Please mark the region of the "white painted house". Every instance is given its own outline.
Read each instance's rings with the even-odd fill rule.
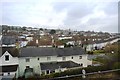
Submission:
[[[46,48],[48,47],[44,48],[37,47],[35,48],[22,48],[20,52],[19,59],[19,65],[18,72],[18,76],[23,76],[27,77],[28,75],[35,74],[40,74],[38,75],[44,74],[48,74],[53,72],[57,72],[66,70],[70,68],[81,67],[87,67],[88,65],[92,65],[92,61],[90,61],[87,59],[87,55],[84,50],[78,47],[79,48]]]
[[[2,77],[4,77],[7,78],[5,77],[12,78],[16,75],[18,64],[18,58],[16,54],[15,53],[11,53],[10,48],[8,49],[4,48],[6,49],[0,48],[1,50],[2,55],[0,55],[0,67],[1,71],[0,69],[0,76]]]
[[[86,47],[87,51],[93,51],[91,50],[95,49],[95,47],[99,48],[100,50],[103,46],[104,48],[107,44],[111,44],[118,41],[119,39],[120,41],[120,38],[111,38],[113,39],[101,40],[103,41],[98,41],[92,44],[87,45],[87,49]]]
[[[75,41],[69,41],[65,44],[70,45],[68,44],[72,45],[75,45]]]
[[[30,35],[25,38],[29,41],[33,41],[33,36]]]
[[[58,40],[70,39],[72,39],[72,36],[62,36],[58,37]]]
[[[19,41],[20,45],[20,47],[23,47],[27,45],[29,41],[23,38],[24,39],[22,39]]]

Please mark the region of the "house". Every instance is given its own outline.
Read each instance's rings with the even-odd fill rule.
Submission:
[[[69,41],[65,44],[70,45],[75,45],[75,41]]]
[[[26,35],[26,39],[29,41],[33,41],[33,36],[32,35],[28,35],[27,37]]]
[[[62,41],[58,40],[52,43],[56,46],[54,47],[63,48],[64,48],[64,43]]]
[[[69,68],[70,69],[75,67],[79,67],[80,65],[72,61],[64,61],[60,62],[52,62],[40,63],[42,75],[49,74],[51,73],[64,71],[68,69]]]
[[[102,49],[104,47],[108,44],[111,44],[118,41],[119,39],[120,41],[120,38],[111,38],[104,40],[94,41],[94,43],[90,44],[87,45],[86,49],[87,51],[91,51],[95,49],[95,47],[98,49]]]
[[[52,41],[53,40],[39,40],[38,42],[38,46],[41,47],[52,47],[53,46]],[[37,44],[37,41],[36,42]]]
[[[4,47],[0,48],[2,54],[0,56],[0,76],[4,78],[8,77],[6,78],[12,78],[16,76],[16,74],[18,66],[18,53],[15,48],[11,47]]]
[[[42,30],[40,30],[39,33],[40,36],[44,36],[45,34],[46,33]]]
[[[38,45],[35,40],[28,42],[26,46],[29,47],[37,47]]]
[[[15,37],[16,36],[9,36],[3,35],[2,38],[2,46],[5,47],[12,47],[10,46],[15,47],[16,45],[15,44],[17,40]]]
[[[18,76],[23,76],[27,77],[33,74],[40,74],[38,75],[44,74],[48,74],[54,72],[64,71],[71,68],[78,67],[87,67],[87,66],[92,64],[92,62],[87,59],[87,54],[85,54],[85,51],[79,47],[73,48],[58,48],[48,47],[50,48],[46,47],[37,47],[35,48],[21,48],[20,54],[19,57],[19,61]]]
[[[72,36],[60,36],[59,35],[58,40],[70,39],[72,39]]]
[[[29,41],[28,40],[24,38],[21,38],[19,39],[20,47],[23,47],[27,45]]]

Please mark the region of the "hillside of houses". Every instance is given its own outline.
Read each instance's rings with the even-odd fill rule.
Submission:
[[[106,48],[106,46],[113,44],[119,41],[120,39],[120,35],[117,33],[98,32],[90,31],[73,31],[69,29],[68,30],[52,29],[37,28],[29,27],[11,26],[5,25],[1,25],[0,28],[1,28],[0,39],[0,46],[1,52],[0,61],[0,66],[2,69],[1,73],[0,71],[0,76],[6,77],[7,76],[10,78],[15,78],[22,77],[27,78],[31,76],[37,75],[41,76],[42,75],[50,75],[48,74],[63,72],[67,70],[75,69],[80,68],[84,68],[90,66],[96,66],[92,63],[94,63],[92,59],[88,59],[88,55],[90,55],[86,53],[99,50],[105,50]],[[115,53],[113,49],[110,53]]]

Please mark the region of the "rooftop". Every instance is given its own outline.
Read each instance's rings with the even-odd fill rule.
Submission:
[[[49,47],[51,48],[43,47],[37,47],[33,48],[22,48],[20,52],[19,57],[32,57],[45,56],[67,56],[76,55],[80,55],[85,54],[85,52],[82,48],[78,47],[68,48],[55,48]]]
[[[9,65],[7,66],[0,66],[0,72],[14,72],[18,70],[17,69],[18,65]],[[2,71],[1,70],[2,68]]]
[[[68,68],[79,67],[80,65],[71,61],[66,61],[62,62],[52,62],[44,63],[40,63],[41,69],[42,70],[53,70],[61,68]]]

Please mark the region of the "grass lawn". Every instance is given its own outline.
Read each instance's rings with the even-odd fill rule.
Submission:
[[[105,53],[104,50],[96,50],[92,52],[94,53],[92,54],[104,54]]]

